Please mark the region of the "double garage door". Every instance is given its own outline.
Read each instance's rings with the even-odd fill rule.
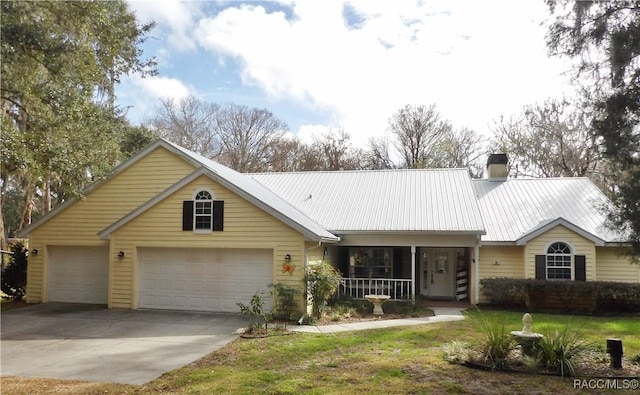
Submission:
[[[226,312],[239,312],[238,302],[248,305],[254,293],[259,292],[265,296],[265,309],[271,309],[268,284],[273,283],[273,251],[269,249],[196,249],[144,248],[139,250],[139,275],[138,284],[140,308]],[[108,282],[109,252],[107,247],[68,247],[57,246],[48,248],[49,260],[49,301],[56,302],[107,304],[108,298]]]
[[[252,297],[257,291],[265,296],[265,308],[271,308],[268,284],[273,283],[273,251],[269,249],[201,249],[142,248],[138,250],[139,264],[139,308],[228,312],[240,312],[237,303],[249,304]]]

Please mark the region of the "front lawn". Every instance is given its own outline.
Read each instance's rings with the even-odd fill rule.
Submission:
[[[260,394],[342,394],[347,393],[378,394],[445,393],[491,394],[498,393],[584,393],[573,389],[573,379],[550,376],[480,371],[448,363],[443,358],[442,345],[455,339],[471,342],[478,341],[481,336],[475,329],[473,320],[397,328],[321,335],[297,333],[288,335],[254,339],[240,339],[192,364],[166,374],[142,387],[115,385],[81,385],[76,389],[83,393],[132,394],[175,393]],[[630,356],[640,353],[640,321],[639,317],[588,317],[533,314],[533,329],[540,332],[545,326],[562,329],[567,322],[572,328],[580,329],[585,337],[604,346],[609,336],[623,339],[625,355]],[[19,379],[2,377],[3,393],[26,393],[35,390],[40,393],[76,393],[70,383],[59,380]],[[522,330],[521,313],[491,311],[473,314],[486,314],[497,315],[511,323],[509,329]],[[36,387],[28,385],[32,380]]]

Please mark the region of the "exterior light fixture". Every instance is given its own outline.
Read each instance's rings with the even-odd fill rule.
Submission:
[[[126,256],[125,255],[124,251],[119,251],[118,256],[117,254],[118,258],[118,259],[122,259]]]
[[[285,263],[290,263],[292,258],[290,254],[286,254],[284,258]]]
[[[326,256],[328,255],[328,248],[325,246],[324,248],[323,255]]]
[[[38,253],[38,249],[34,249],[30,252],[32,252],[32,255],[37,255]]]

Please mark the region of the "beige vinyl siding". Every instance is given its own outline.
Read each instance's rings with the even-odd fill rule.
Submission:
[[[44,296],[47,293],[44,269],[44,262],[47,256],[46,249],[42,246],[38,246],[38,254],[34,256],[31,252],[28,259],[27,276],[27,291],[25,297],[25,301],[28,303],[38,303],[45,300]]]
[[[509,277],[510,278],[524,278],[525,273],[524,256],[525,248],[521,246],[497,246],[485,245],[480,248],[479,253],[480,258],[479,275],[480,280],[487,278]],[[488,302],[480,286],[479,303],[483,303]]]
[[[523,278],[525,274],[524,265],[524,247],[520,246],[482,246],[480,249],[480,265],[479,269],[480,275],[480,279],[487,278],[505,277],[516,278]]]
[[[88,193],[86,197],[78,200],[37,228],[29,235],[30,245],[43,253],[46,245],[107,246],[110,242],[98,239],[97,233],[192,172],[195,168],[187,162],[163,148],[158,148]],[[28,270],[28,286],[26,300],[31,303],[46,302],[46,263],[45,254],[30,258]]]
[[[304,240],[301,234],[241,197],[203,175],[137,217],[112,234],[113,254],[120,250],[129,251],[123,260],[114,260],[112,270],[112,307],[136,308],[138,291],[136,281],[138,273],[136,249],[142,247],[211,248],[229,248],[272,249],[274,253],[274,282],[281,283],[303,290],[302,281],[304,274]],[[213,192],[215,200],[224,200],[224,232],[196,233],[192,231],[182,231],[182,208],[184,200],[192,200],[195,192],[202,189],[207,189]],[[291,264],[295,266],[293,274],[282,272],[285,254],[290,254],[292,258]]]
[[[597,267],[597,275],[598,281],[612,281],[619,282],[640,283],[640,265],[631,263],[630,259],[624,255],[624,249],[617,247],[596,247]]]
[[[588,281],[593,281],[597,280],[596,273],[596,253],[594,243],[578,234],[563,226],[559,225],[551,229],[539,236],[529,241],[525,248],[525,278],[535,278],[535,255],[546,255],[547,249],[549,245],[555,242],[564,242],[570,246],[573,255],[585,255],[586,259],[586,277]]]

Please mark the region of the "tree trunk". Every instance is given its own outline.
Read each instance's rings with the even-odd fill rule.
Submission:
[[[27,226],[31,224],[31,219],[33,207],[33,188],[31,188],[29,184],[24,190],[24,208],[19,229],[22,229]]]
[[[44,182],[43,189],[42,210],[42,214],[45,215],[50,212],[52,207],[51,200],[51,185],[50,180],[48,177]]]
[[[0,250],[4,251],[8,250],[7,245],[7,240],[4,223],[4,212],[2,208],[2,197],[5,191],[6,184],[6,180],[3,180],[2,189],[0,192]],[[5,254],[0,253],[0,266],[3,270],[5,266]]]

